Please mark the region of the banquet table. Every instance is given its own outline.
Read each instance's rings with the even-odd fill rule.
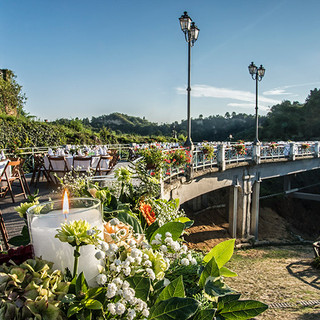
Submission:
[[[1,177],[6,166],[9,161],[10,160],[1,160],[0,163],[0,177]],[[9,178],[11,175],[11,168],[9,165],[6,170],[6,173]],[[1,185],[2,187],[7,184],[3,181],[1,181],[0,183],[0,187]],[[4,175],[2,178],[4,180],[6,180]]]
[[[72,170],[73,162],[73,157],[72,155],[68,155],[63,157],[65,158],[67,164],[67,168],[70,172]],[[92,156],[91,168],[96,169],[100,159],[100,156]],[[101,168],[108,168],[109,164],[109,160],[110,161],[112,157],[110,155],[110,159],[102,159],[100,164]],[[64,165],[61,161],[61,163],[53,163],[53,169],[56,170],[62,170],[64,169]],[[47,155],[45,156],[44,157],[44,164],[46,169],[49,170],[49,159]],[[55,156],[50,156],[53,157]]]

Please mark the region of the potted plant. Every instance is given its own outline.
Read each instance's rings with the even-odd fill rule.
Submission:
[[[277,148],[277,144],[273,142],[270,144],[270,148],[273,150],[275,150]]]
[[[178,149],[171,150],[168,155],[167,163],[171,163],[171,165],[179,167],[183,166],[190,163],[191,161],[191,153],[187,150],[182,148],[178,148]]]
[[[237,145],[234,146],[234,147],[236,151],[237,155],[244,155],[246,151],[245,148],[244,142],[243,140],[239,140]]]
[[[145,149],[140,150],[139,154],[143,157],[146,164],[147,169],[160,169],[163,163],[164,157],[164,153],[163,155],[162,149],[158,148],[152,146],[151,148]]]
[[[302,149],[305,150],[309,149],[310,148],[310,144],[306,143],[302,143],[301,146]]]
[[[214,146],[213,146],[209,144],[204,144],[202,147],[202,149],[203,153],[207,155],[210,158],[212,158],[214,154]]]

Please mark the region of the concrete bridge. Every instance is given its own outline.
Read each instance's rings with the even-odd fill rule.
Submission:
[[[229,188],[229,231],[232,237],[239,238],[246,238],[252,235],[258,240],[259,203],[260,185],[263,180],[283,176],[285,177],[285,190],[290,192],[290,176],[294,174],[312,170],[320,169],[319,142],[310,143],[294,143],[277,145],[271,144],[264,146],[246,145],[246,152],[242,154],[237,154],[238,147],[217,143],[215,155],[209,161],[201,152],[201,147],[193,149],[193,162],[188,176],[181,176],[179,170],[168,175],[162,182],[162,197],[166,199],[179,198],[181,204],[187,201],[198,198],[206,193],[223,188]]]

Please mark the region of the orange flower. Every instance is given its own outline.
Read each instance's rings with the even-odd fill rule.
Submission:
[[[142,214],[146,220],[149,226],[150,225],[155,222],[156,218],[154,211],[152,211],[152,209],[151,205],[143,202],[140,202],[140,208],[139,208]]]
[[[124,241],[130,236],[132,232],[129,226],[121,222],[119,224],[115,225],[111,225],[110,222],[106,222],[104,225],[104,240],[108,243],[114,243],[114,239],[113,241],[111,234],[116,234],[119,238],[120,241]]]

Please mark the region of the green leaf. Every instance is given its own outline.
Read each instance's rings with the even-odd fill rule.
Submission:
[[[30,237],[28,229],[28,228],[26,225],[22,228],[21,235],[15,236],[8,240],[8,243],[14,246],[25,246],[29,244],[30,242]]]
[[[237,294],[231,294],[223,296],[218,297],[218,301],[219,305],[227,303],[231,301],[239,300],[239,299],[241,295],[240,293],[235,293]]]
[[[173,221],[178,222],[184,223],[185,227],[186,228],[184,229],[189,228],[193,225],[194,221],[189,219],[190,218],[184,217],[179,217],[177,218]]]
[[[156,230],[152,235],[150,241],[151,242],[155,237],[158,233],[162,235],[162,239],[166,238],[165,237],[165,233],[169,231],[172,235],[172,239],[175,241],[179,238],[184,230],[184,224],[180,222],[168,222]]]
[[[79,312],[82,308],[78,306],[80,305],[76,304],[75,305],[71,305],[68,310],[67,315],[68,318],[77,313],[79,313]]]
[[[229,261],[233,254],[234,249],[235,239],[231,239],[220,243],[213,248],[203,259],[203,261],[207,263],[208,262],[214,257],[216,261],[219,268],[221,268],[225,263]]]
[[[154,232],[160,227],[158,221],[156,221],[150,225],[146,230],[145,233],[146,239],[147,239],[149,243],[150,241],[150,240]]]
[[[214,281],[210,280],[209,280],[206,282],[204,290],[205,290],[205,293],[212,297],[218,297],[233,294],[238,294],[237,292],[232,289],[224,283],[219,279]]]
[[[218,310],[218,312],[216,312],[225,318],[225,319],[230,320],[244,320],[249,319],[256,316],[265,311],[268,307],[267,305],[261,302],[252,300],[238,300],[236,301],[231,301],[227,303],[224,304],[222,309]]]
[[[183,298],[175,297],[167,300],[161,301],[155,305],[150,309],[149,320],[173,320],[175,319],[180,320],[184,320],[189,318],[197,311],[199,303],[195,299],[189,298]]]
[[[220,270],[220,275],[226,277],[236,277],[237,275],[238,274],[234,272],[225,267],[221,267]]]
[[[161,301],[166,300],[170,298],[176,297],[185,298],[185,292],[184,288],[183,279],[181,275],[180,277],[179,277],[171,282],[171,283],[162,290],[156,302],[157,303]]]
[[[122,212],[119,212],[117,218],[121,221],[126,224],[128,224],[132,226],[135,233],[137,233],[142,234],[143,232],[142,228],[139,221],[131,215],[124,211],[120,211]]]
[[[213,320],[217,319],[215,317],[216,309],[205,309],[207,310],[202,310],[198,311],[194,317],[193,316],[193,320]]]
[[[129,278],[125,279],[130,283],[130,286],[134,289],[136,293],[135,296],[138,298],[142,299],[143,301],[147,301],[150,293],[151,288],[151,284],[150,279],[145,277],[136,275],[136,276]]]
[[[84,301],[84,307],[88,309],[94,310],[98,310],[103,308],[103,306],[101,302],[93,299],[88,299]]]
[[[88,286],[85,278],[83,272],[81,272],[77,278],[76,281],[75,287],[75,291],[76,295],[79,295],[79,293],[84,293],[88,290]]]
[[[206,281],[208,277],[219,277],[220,275],[219,268],[216,262],[214,257],[212,257],[212,259],[207,263],[202,272],[200,276],[199,285],[202,288],[204,288]]]

